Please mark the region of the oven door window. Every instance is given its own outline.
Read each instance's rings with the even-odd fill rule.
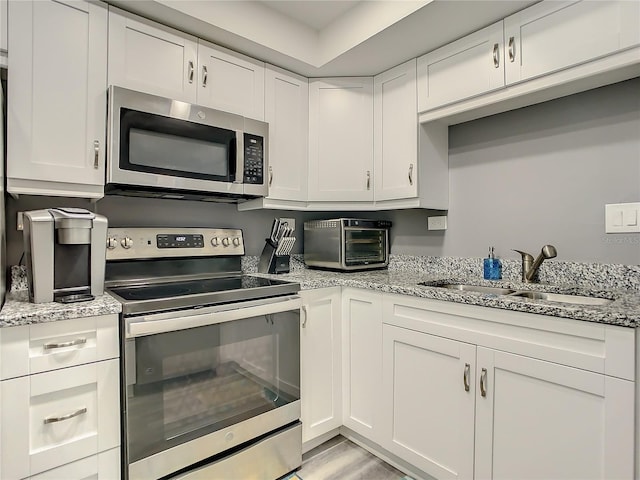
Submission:
[[[156,174],[198,179],[231,182],[236,181],[236,157],[237,147],[235,131],[168,117],[150,114],[122,108],[120,126],[120,151],[119,164],[121,169]]]
[[[367,264],[384,263],[386,259],[386,235],[385,230],[375,229],[370,230],[364,229],[345,229],[344,233],[345,237],[345,244],[344,248],[345,262],[346,266],[351,266]]]
[[[125,355],[128,448],[129,462],[133,462],[185,442],[230,426],[300,399],[299,340],[299,311],[291,311],[127,340]]]

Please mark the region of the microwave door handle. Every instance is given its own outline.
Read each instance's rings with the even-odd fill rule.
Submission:
[[[236,158],[236,167],[234,179],[233,183],[242,183],[244,178],[244,135],[242,130],[236,130],[236,150],[235,154]]]

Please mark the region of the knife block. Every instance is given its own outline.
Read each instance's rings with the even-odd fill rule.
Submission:
[[[258,268],[259,273],[279,274],[284,273],[289,273],[290,269],[290,255],[276,255],[277,246],[269,239],[265,239],[265,246],[260,257]]]

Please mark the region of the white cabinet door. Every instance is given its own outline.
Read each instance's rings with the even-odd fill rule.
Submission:
[[[269,166],[268,171],[269,199],[307,201],[307,190],[309,119],[309,90],[308,79],[267,64],[265,75],[265,120],[269,125]]]
[[[104,4],[93,2],[16,1],[9,3],[9,40],[12,50],[9,66],[8,97],[7,191],[14,194],[41,194],[100,198],[103,194],[106,127],[107,9]]]
[[[3,405],[0,413],[2,457],[3,461],[0,478],[24,478],[118,446],[120,437],[119,412],[119,361],[114,359],[105,361],[8,380],[1,383]]]
[[[309,86],[310,107],[309,130],[309,200],[340,201],[373,201],[373,81],[372,77],[360,78],[346,78],[311,79]]]
[[[90,456],[33,476],[28,480],[120,480],[120,448],[115,448],[96,455]]]
[[[109,85],[117,85],[123,87],[190,103],[196,103],[197,82],[196,84],[197,38],[117,9],[112,8],[109,13],[109,40],[108,81]]]
[[[375,200],[390,200],[416,197],[418,193],[417,183],[418,136],[416,76],[416,60],[414,59],[374,77],[374,144]]]
[[[505,57],[505,71],[507,84],[525,80],[595,59],[640,44],[640,1],[555,1],[542,2],[506,18],[504,22],[505,40],[507,51]]]
[[[503,22],[501,21],[418,58],[417,66],[418,72],[418,111],[423,112],[453,102],[485,93],[504,86]]]
[[[342,422],[341,411],[341,312],[341,296],[339,287],[300,292],[303,299],[303,308],[301,328],[301,418],[303,426],[302,435],[303,442],[311,440],[340,426]]]
[[[198,86],[197,103],[202,105],[262,121],[264,120],[264,88],[265,68],[264,63],[240,54],[209,43],[200,39],[198,46],[198,67],[197,82]]]
[[[343,383],[342,391],[343,403],[343,424],[368,439],[379,444],[380,432],[380,420],[382,404],[382,293],[356,289],[343,289],[342,296],[343,309],[342,314],[342,361]]]
[[[390,325],[383,324],[383,389],[384,409],[382,446],[406,461],[438,479],[473,479],[475,379],[475,346]]]
[[[520,478],[541,479],[630,479],[634,477],[634,382],[548,362],[478,347],[476,375],[478,386],[476,407],[475,478],[496,480]]]

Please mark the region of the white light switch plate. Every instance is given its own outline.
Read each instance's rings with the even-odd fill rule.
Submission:
[[[605,233],[633,233],[640,232],[640,202],[636,203],[609,204],[605,205]]]

